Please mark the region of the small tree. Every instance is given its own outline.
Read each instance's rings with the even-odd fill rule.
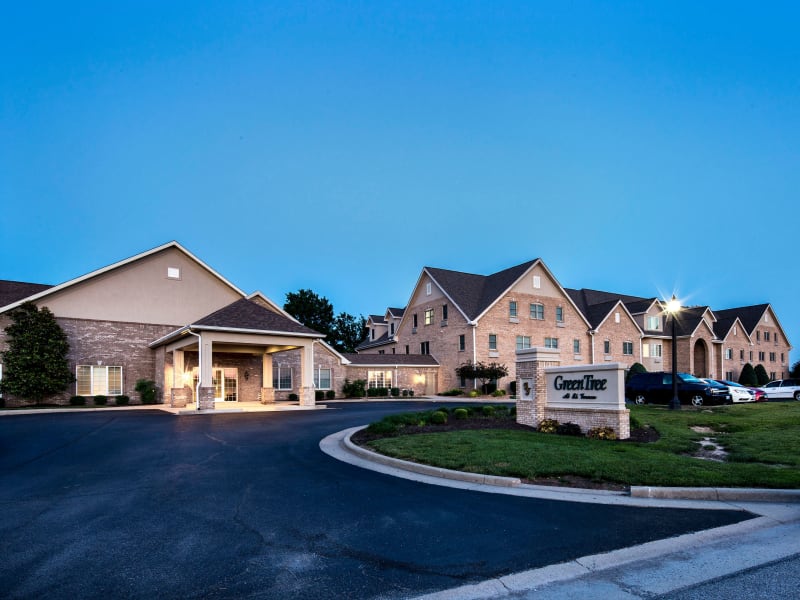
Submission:
[[[793,364],[789,373],[789,376],[793,378],[800,378],[800,361],[798,361]]]
[[[482,391],[487,392],[487,381],[494,381],[508,375],[508,370],[506,366],[498,363],[489,363],[488,365],[480,362],[474,364],[467,362],[456,368],[455,371],[458,376],[467,379],[480,380]]]
[[[8,349],[2,353],[4,369],[3,378],[0,382],[0,392],[7,393],[39,404],[44,398],[64,391],[75,379],[67,360],[69,345],[66,335],[56,321],[51,311],[46,306],[40,309],[31,302],[26,302],[9,313],[11,324],[5,328],[8,341]]]
[[[647,371],[646,367],[639,362],[635,362],[631,366],[626,375],[626,382],[634,375],[638,373],[646,373]]]
[[[754,370],[757,380],[759,386],[765,385],[767,383],[771,380],[765,368],[762,364],[757,364]]]
[[[155,404],[157,397],[157,388],[154,381],[145,379],[138,379],[134,389],[140,394],[141,404]]]
[[[747,386],[754,387],[758,385],[758,380],[754,369],[751,363],[747,362],[743,367],[738,382],[743,385]]]

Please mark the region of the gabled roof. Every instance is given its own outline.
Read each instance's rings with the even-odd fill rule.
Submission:
[[[432,366],[440,366],[437,360],[431,355],[409,354],[360,354],[344,353],[343,355],[353,366],[377,366],[390,368],[397,366],[417,366],[421,367]]]
[[[678,311],[675,319],[676,329],[676,336],[680,337],[693,335],[694,333],[704,320],[703,318],[706,312],[711,310],[708,306],[701,306],[697,307],[683,307]],[[665,332],[671,332],[671,321],[668,317],[665,322]],[[713,327],[709,329],[714,333]],[[715,314],[712,311],[712,316]]]
[[[370,320],[375,324],[386,324],[385,316],[383,315],[369,315],[368,320]]]
[[[714,332],[717,337],[725,340],[736,323],[738,322],[742,330],[744,336],[749,338],[750,336],[738,316],[728,313],[722,315],[720,314],[726,311],[715,312],[718,318],[714,325]]]
[[[290,318],[277,313],[248,298],[242,298],[192,323],[178,329],[149,344],[150,347],[156,347],[180,337],[193,330],[200,331],[224,331],[234,333],[247,333],[281,335],[300,337],[307,337],[324,338],[324,335],[305,326]]]
[[[594,326],[594,319],[588,315],[600,309],[593,310],[589,307],[596,307],[605,305],[609,306],[609,312],[612,307],[609,303],[620,301],[624,304],[626,308],[631,315],[640,314],[648,311],[657,298],[647,298],[584,288],[580,289],[575,289],[565,288],[565,290],[578,307],[585,315]]]
[[[0,280],[0,308],[19,301],[23,301],[29,297],[53,287],[49,285],[14,281],[4,280]]]
[[[768,304],[755,305],[715,311],[715,313],[720,320],[726,320],[733,319],[737,317],[740,319],[748,334],[752,334],[765,312],[771,306]]]
[[[539,259],[534,260],[506,269],[488,276],[478,275],[430,267],[423,269],[458,307],[469,321],[474,321],[479,317],[507,290],[529,270]]]
[[[132,263],[170,248],[176,248],[241,296],[245,297],[245,293],[231,283],[175,241],[171,241],[165,244],[89,273],[55,286],[48,287],[22,299],[18,299],[7,305],[0,305],[0,313],[16,308],[25,301],[36,301],[49,295]]]
[[[397,318],[402,318],[404,314],[405,310],[405,308],[398,308],[391,307],[387,308],[387,314],[392,317]]]

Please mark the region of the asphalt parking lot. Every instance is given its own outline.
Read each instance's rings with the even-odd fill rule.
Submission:
[[[221,414],[178,417],[156,411],[32,415],[0,418],[0,531],[3,560],[0,564],[0,587],[9,598],[117,597],[208,598],[405,598],[653,540],[748,519],[750,513],[734,510],[697,510],[594,505],[511,497],[432,486],[368,471],[335,460],[319,451],[319,440],[336,431],[375,420],[385,413],[419,409],[413,403],[343,404],[333,409],[300,413]]]

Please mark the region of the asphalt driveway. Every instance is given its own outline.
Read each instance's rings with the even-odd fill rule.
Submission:
[[[737,511],[638,508],[556,502],[451,489],[394,478],[338,462],[319,451],[319,440],[332,432],[372,421],[387,413],[431,407],[412,403],[342,404],[326,411],[205,415],[177,417],[156,411],[29,415],[0,418],[0,590],[5,598],[113,597],[159,598],[400,598],[435,591],[665,537],[741,521],[750,515]]]

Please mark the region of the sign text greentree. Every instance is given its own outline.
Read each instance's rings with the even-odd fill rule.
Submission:
[[[564,379],[562,375],[557,375],[554,380],[554,388],[557,390],[575,390],[598,391],[606,391],[607,379],[596,379],[590,374],[585,374],[582,378],[576,379]]]

